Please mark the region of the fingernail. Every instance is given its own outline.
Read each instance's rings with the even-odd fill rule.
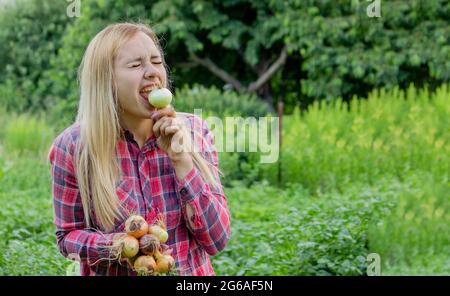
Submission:
[[[154,112],[151,116],[152,119],[155,120],[157,119],[159,114],[157,113],[159,112]]]

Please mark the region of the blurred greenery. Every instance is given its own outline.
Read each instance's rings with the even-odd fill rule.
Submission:
[[[58,51],[62,46],[62,39],[70,19],[64,13],[67,4],[63,1],[54,0],[42,1],[34,1],[18,0],[13,2],[17,4],[0,7],[0,63],[2,67],[0,74],[0,95],[3,103],[7,108],[18,112],[27,111],[46,110],[55,103],[55,99],[44,86],[58,82],[49,80],[44,74],[50,67],[50,60],[57,55]]]
[[[447,18],[450,13],[449,0],[426,1],[422,0],[396,0],[381,2],[381,18],[369,18],[366,13],[368,2],[355,0],[321,1],[227,0],[223,1],[187,0],[168,1],[118,0],[94,0],[81,3],[80,17],[70,18],[66,15],[67,2],[55,0],[38,1],[18,0],[16,5],[0,9],[0,62],[6,69],[0,75],[0,92],[10,110],[53,110],[52,116],[56,122],[62,115],[69,123],[76,109],[78,94],[76,71],[89,40],[107,24],[122,21],[137,21],[149,24],[160,36],[170,70],[172,84],[175,90],[184,86],[198,84],[220,88],[226,83],[192,58],[194,54],[204,61],[208,60],[237,80],[242,86],[243,91],[260,77],[279,56],[283,47],[287,48],[287,61],[258,92],[258,97],[275,108],[278,100],[284,100],[288,114],[298,105],[304,109],[315,100],[343,98],[346,102],[354,95],[364,97],[374,88],[392,89],[397,86],[405,90],[411,82],[420,87],[427,85],[431,90],[450,79],[450,26]]]
[[[259,117],[266,116],[269,111],[266,106],[259,101],[255,96],[249,95],[239,95],[234,92],[228,91],[222,91],[216,88],[217,87],[206,88],[200,85],[195,85],[189,88],[187,85],[176,92],[173,104],[177,110],[185,112],[194,113],[195,109],[201,109],[207,111],[209,114],[223,117],[235,115]]]
[[[12,120],[7,123],[4,136],[4,146],[7,151],[14,151],[20,155],[26,153],[37,154],[44,149],[49,148],[49,143],[54,135],[54,131],[48,126],[44,120],[36,118],[26,114],[22,114],[12,118]]]

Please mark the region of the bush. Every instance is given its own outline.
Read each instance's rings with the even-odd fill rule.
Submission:
[[[348,105],[339,100],[332,104],[315,102],[303,115],[298,109],[293,115],[283,117],[283,141],[280,160],[282,165],[283,184],[300,183],[312,190],[342,189],[350,182],[358,181],[370,184],[380,177],[388,175],[403,178],[413,172],[422,171],[429,172],[436,178],[448,177],[450,173],[450,129],[450,106],[449,102],[450,90],[449,85],[443,85],[432,94],[425,89],[418,91],[412,86],[405,92],[395,89],[388,92],[381,90],[372,92],[366,100],[354,98]],[[257,171],[258,179],[266,179],[272,184],[277,184],[278,164],[259,164],[255,157],[253,166]]]
[[[58,0],[40,1],[17,0],[0,9],[0,64],[4,65],[0,74],[0,93],[8,110],[13,110],[19,112],[29,110],[46,110],[52,103],[47,95],[48,89],[37,89],[43,80],[43,74],[50,66],[49,62],[56,54],[61,45],[61,39],[67,25],[71,19],[67,17],[66,12],[67,2]]]
[[[4,148],[9,154],[17,153],[20,155],[27,153],[34,155],[40,155],[41,157],[45,157],[47,153],[54,135],[53,129],[48,126],[45,121],[41,119],[37,119],[26,114],[23,114],[19,116],[10,116],[4,134],[4,138],[2,141],[4,144]]]

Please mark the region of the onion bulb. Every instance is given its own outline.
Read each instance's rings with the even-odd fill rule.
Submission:
[[[155,236],[151,234],[146,234],[139,239],[139,248],[143,254],[148,255],[153,255],[160,247],[160,243],[159,239]]]
[[[156,263],[153,257],[152,256],[142,255],[144,256],[139,256],[134,262],[134,268],[137,273],[141,275],[149,275],[154,273],[156,269]]]
[[[128,235],[127,235],[123,238],[122,243],[122,251],[121,253],[123,257],[130,258],[136,256],[139,251],[139,246],[140,248],[139,242],[135,237]]]
[[[175,261],[173,257],[170,255],[166,254],[162,254],[158,252],[155,253],[156,261],[156,271],[159,273],[166,273],[170,272],[175,265]]]
[[[167,231],[160,226],[158,225],[152,225],[148,228],[148,232],[158,238],[160,242],[160,243],[164,244],[163,243],[167,242],[168,238],[168,234]]]
[[[136,238],[140,238],[141,237],[148,232],[148,224],[145,219],[141,216],[137,215],[132,215],[126,220],[125,225],[125,230],[127,234],[132,236]]]
[[[149,103],[155,107],[158,108],[164,108],[170,104],[172,100],[172,93],[166,88],[162,88],[158,89],[155,89],[150,92],[148,96]]]

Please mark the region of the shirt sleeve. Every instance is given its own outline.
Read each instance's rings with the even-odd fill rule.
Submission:
[[[227,201],[222,188],[218,171],[219,165],[217,152],[214,146],[214,140],[213,135],[204,121],[201,121],[202,132],[201,137],[194,137],[195,141],[199,142],[201,155],[210,165],[214,167],[213,174],[217,182],[218,186],[212,186],[205,182],[196,166],[181,180],[176,178],[177,187],[181,201],[183,213],[188,228],[195,238],[209,255],[215,255],[220,251],[224,249],[231,235],[230,222],[230,214],[227,205]],[[189,221],[186,209],[186,205],[190,205],[194,212]]]
[[[58,137],[54,142],[50,150],[49,159],[51,166],[52,184],[52,188],[54,211],[54,223],[56,227],[56,233],[57,243],[60,253],[67,258],[85,261],[90,265],[102,264],[108,264],[111,252],[107,247],[112,245],[113,234],[106,234],[86,228],[82,203],[74,171],[73,160],[72,161],[73,149],[69,148],[71,144],[67,135]]]

